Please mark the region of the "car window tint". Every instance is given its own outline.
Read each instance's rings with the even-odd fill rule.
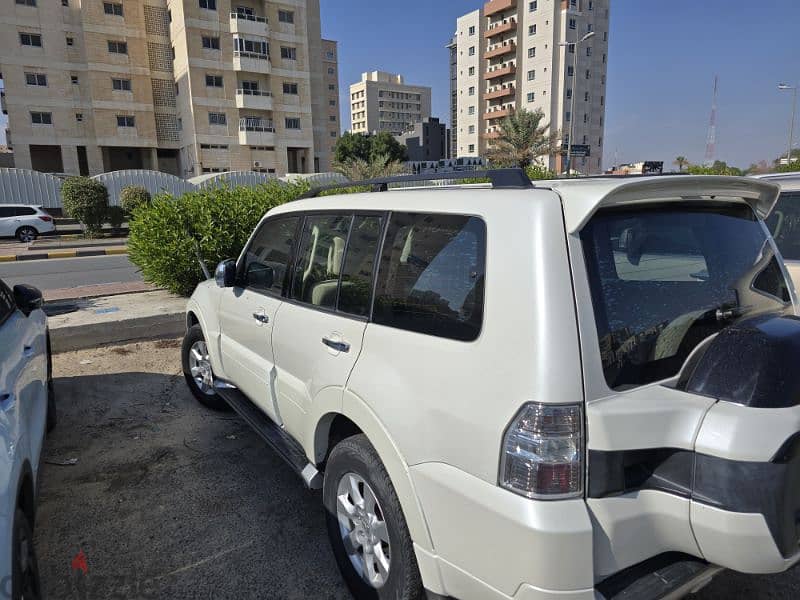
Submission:
[[[267,220],[256,233],[246,251],[240,269],[240,280],[244,286],[259,291],[268,291],[280,294],[284,291],[289,261],[296,231],[299,221],[299,217],[286,217]]]
[[[383,218],[376,216],[355,216],[353,223],[342,268],[341,283],[337,308],[340,311],[359,316],[368,316],[370,308],[376,257],[382,229]]]
[[[480,218],[458,215],[413,213],[392,213],[381,255],[373,316],[375,323],[442,337],[465,341],[476,340],[482,324],[486,233],[484,222]]]
[[[4,207],[0,206],[0,218],[11,217],[16,215],[16,211],[15,211],[14,207]]]
[[[16,309],[16,305],[13,297],[13,293],[4,282],[0,281],[0,324],[4,323]]]
[[[345,248],[352,217],[352,215],[314,215],[306,217],[297,256],[291,298],[315,306],[332,309],[336,306],[341,271]]]
[[[775,240],[783,258],[787,260],[800,260],[800,192],[784,192],[780,196],[775,208],[766,221],[767,225]]]
[[[16,216],[28,216],[35,215],[36,211],[34,208],[22,206],[18,206],[20,207],[16,207]]]

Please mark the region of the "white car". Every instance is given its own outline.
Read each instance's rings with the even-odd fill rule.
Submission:
[[[795,316],[797,301],[777,248],[763,224],[778,196],[778,186],[753,179],[705,176],[598,178],[531,183],[519,169],[403,177],[365,182],[377,192],[306,198],[269,210],[238,259],[221,262],[214,281],[200,283],[189,302],[182,362],[189,387],[202,403],[213,408],[234,407],[312,488],[321,488],[331,546],[345,580],[355,598],[571,599],[678,597],[698,589],[724,568],[749,573],[778,573],[800,562],[800,372],[800,321]],[[392,183],[488,176],[493,184],[387,190]]]
[[[37,289],[26,285],[15,286],[12,292],[0,279],[0,440],[3,450],[0,454],[0,582],[3,594],[10,598],[41,598],[38,569],[33,543],[39,464],[45,432],[55,426],[55,411],[51,372],[50,348],[47,330],[47,318],[42,310],[42,295]]]
[[[14,237],[23,242],[30,242],[36,239],[39,235],[56,230],[53,218],[43,207],[17,204],[0,204],[0,237]]]

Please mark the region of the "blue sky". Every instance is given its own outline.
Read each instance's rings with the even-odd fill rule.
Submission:
[[[787,149],[791,94],[777,91],[778,81],[800,82],[800,0],[669,0],[611,0],[611,15],[604,164],[612,164],[616,150],[620,162],[663,160],[669,164],[681,153],[695,163],[703,160],[710,110],[714,74],[720,75],[717,128],[717,158],[743,168],[762,159],[770,161]],[[483,2],[468,0],[321,0],[323,36],[339,40],[342,127],[349,129],[348,86],[359,79],[361,72],[380,69],[403,74],[409,82],[433,87],[433,115],[448,121],[449,74],[446,44],[455,29],[455,17],[479,7]],[[800,144],[800,122],[795,130],[795,145]]]

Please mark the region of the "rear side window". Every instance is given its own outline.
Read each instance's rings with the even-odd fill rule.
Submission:
[[[773,236],[784,259],[791,260],[800,260],[800,192],[784,192],[780,196],[776,205],[766,222],[769,229]]]
[[[11,291],[4,282],[0,281],[0,324],[4,323],[11,315],[15,311],[16,307],[12,292]]]
[[[373,315],[373,321],[378,324],[461,341],[474,341],[480,333],[483,311],[486,240],[485,223],[479,218],[459,215],[414,213],[392,213],[380,261]]]
[[[239,269],[239,278],[242,286],[261,292],[270,292],[281,295],[287,284],[288,267],[295,236],[299,221],[299,217],[284,217],[267,220],[256,233],[246,251]]]

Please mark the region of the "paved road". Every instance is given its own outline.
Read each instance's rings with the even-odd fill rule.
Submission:
[[[65,259],[54,259],[0,263],[0,277],[10,286],[22,283],[28,283],[44,290],[57,289],[99,284],[138,281],[143,280],[135,267],[124,254],[108,256],[89,257]]]

